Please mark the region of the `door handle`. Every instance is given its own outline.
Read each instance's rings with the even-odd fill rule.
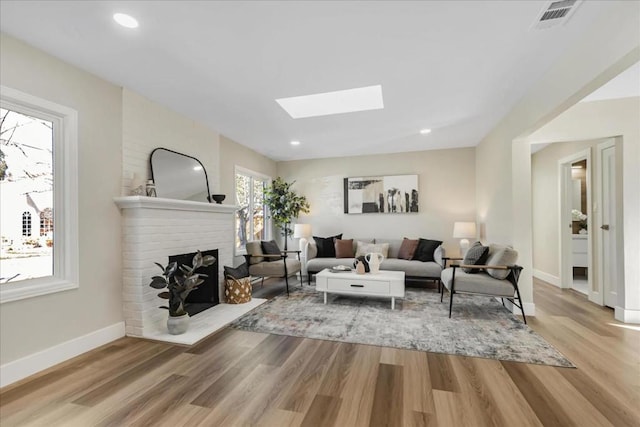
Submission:
[[[610,228],[608,224],[605,224],[600,227],[603,230],[608,231]]]

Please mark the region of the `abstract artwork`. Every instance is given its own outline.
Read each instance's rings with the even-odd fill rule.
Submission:
[[[344,179],[344,213],[352,214],[361,213],[397,213],[418,212],[418,175],[396,175],[394,176],[352,177]]]

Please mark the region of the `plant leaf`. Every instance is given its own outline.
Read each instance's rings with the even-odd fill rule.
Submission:
[[[165,271],[165,267],[160,264],[161,263],[154,262],[154,264],[158,266],[163,272]]]
[[[177,262],[173,262],[168,265],[167,266],[165,270],[165,276],[170,277],[174,275],[177,270],[178,266]]]
[[[165,306],[159,306],[159,308],[169,310],[169,307]]]
[[[165,291],[158,294],[158,297],[165,299],[169,299],[170,297],[170,293],[166,291]]]
[[[198,250],[192,261],[193,267],[192,271],[195,270],[203,265],[203,258],[202,253]]]
[[[208,266],[212,265],[216,262],[216,258],[214,256],[210,255],[207,255],[203,257],[203,266]]]
[[[161,289],[165,288],[168,284],[165,278],[161,276],[153,276],[151,284],[150,282],[150,286],[156,289]]]

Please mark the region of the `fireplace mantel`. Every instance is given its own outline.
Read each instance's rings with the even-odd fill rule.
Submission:
[[[238,206],[232,205],[215,204],[202,202],[171,199],[141,196],[127,196],[125,197],[116,197],[114,200],[118,207],[122,209],[142,208],[151,209],[159,209],[206,212],[234,213],[238,208]]]

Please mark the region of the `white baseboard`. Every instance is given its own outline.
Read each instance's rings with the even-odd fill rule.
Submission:
[[[533,269],[533,276],[548,283],[558,287],[562,287],[561,286],[560,278],[556,276],[550,274],[537,269]]]
[[[81,354],[125,336],[125,322],[120,322],[62,343],[38,352],[5,364],[0,366],[0,387],[4,387],[57,364],[68,360]]]
[[[626,323],[635,324],[640,324],[640,310],[631,310],[616,306],[614,310],[614,316],[616,320]]]

